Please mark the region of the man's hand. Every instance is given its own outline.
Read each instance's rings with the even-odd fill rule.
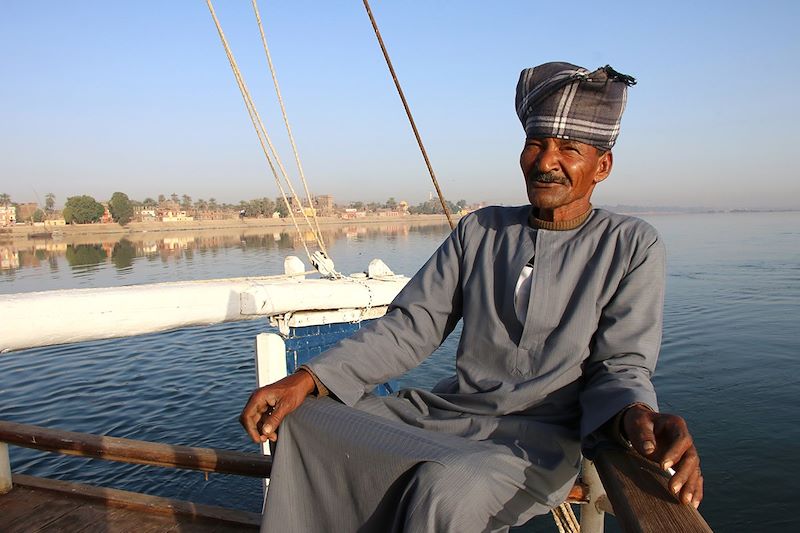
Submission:
[[[314,391],[315,385],[310,373],[305,371],[301,371],[290,375],[274,383],[255,390],[251,395],[239,418],[240,423],[254,442],[259,443],[277,440],[276,430],[285,416],[293,411],[302,404],[306,397]]]
[[[684,419],[678,416],[654,412],[642,406],[636,405],[626,410],[622,423],[625,434],[635,450],[642,455],[660,464],[664,471],[674,467],[675,473],[669,482],[669,487],[681,502],[698,507],[703,497],[703,479],[700,467],[700,459]]]

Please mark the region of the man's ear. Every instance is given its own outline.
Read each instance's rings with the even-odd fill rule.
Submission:
[[[597,167],[597,171],[594,179],[594,183],[598,183],[604,180],[608,177],[611,172],[613,165],[613,153],[609,150],[606,151],[599,157]]]

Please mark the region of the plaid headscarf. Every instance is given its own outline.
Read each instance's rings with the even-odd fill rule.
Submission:
[[[550,137],[574,140],[592,145],[605,151],[613,147],[618,136],[621,118],[625,107],[628,87],[637,83],[633,77],[619,73],[607,65],[592,72],[584,68],[564,62],[553,62],[526,69],[521,72],[516,91],[516,110],[528,138]]]

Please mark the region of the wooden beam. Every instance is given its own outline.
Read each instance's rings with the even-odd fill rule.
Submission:
[[[168,330],[183,327],[246,320],[304,310],[336,310],[342,308],[365,308],[389,304],[409,280],[404,276],[376,279],[299,279],[283,276],[176,282],[92,289],[76,289],[0,295],[0,307],[3,311],[3,318],[0,322],[0,353],[28,348],[101,339],[125,337]]]
[[[622,530],[626,533],[711,533],[711,529],[696,509],[690,505],[680,503],[668,488],[669,475],[652,462],[634,452],[615,445],[610,444],[597,452],[594,462]]]
[[[155,443],[143,441],[44,428],[37,426],[4,421],[0,421],[0,441],[18,446],[66,454],[121,462],[187,469],[264,478],[270,475],[273,458],[258,454],[233,451]]]

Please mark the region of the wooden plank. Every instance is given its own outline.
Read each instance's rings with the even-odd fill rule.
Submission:
[[[109,510],[99,505],[89,502],[80,504],[76,508],[44,526],[38,531],[45,532],[76,533],[83,531],[109,531]]]
[[[156,515],[144,514],[134,510],[122,508],[108,508],[106,522],[107,527],[104,531],[147,533],[164,533],[174,531],[190,530],[194,533],[195,528],[182,528],[180,522],[174,516]]]
[[[108,507],[120,508],[158,515],[181,516],[183,520],[191,522],[206,522],[248,530],[257,530],[261,521],[261,514],[201,504],[108,488],[97,487],[76,483],[17,474],[12,477],[15,485],[64,495],[80,500],[94,500]]]
[[[595,464],[622,530],[626,533],[711,533],[711,529],[696,509],[690,505],[680,503],[668,488],[669,475],[652,462],[629,450],[610,445],[598,451]]]
[[[269,477],[273,458],[259,454],[165,444],[44,428],[32,425],[4,421],[0,421],[0,441],[19,446],[61,453],[121,462],[170,467],[264,478]]]
[[[34,512],[36,507],[46,502],[46,500],[40,493],[24,487],[19,486],[15,486],[10,492],[0,497],[0,531],[6,531],[9,526],[21,517],[27,516]]]
[[[80,502],[67,500],[51,500],[49,501],[40,501],[38,505],[28,513],[4,525],[3,531],[7,533],[24,532],[34,532],[46,527],[50,523],[56,520],[80,506]]]

